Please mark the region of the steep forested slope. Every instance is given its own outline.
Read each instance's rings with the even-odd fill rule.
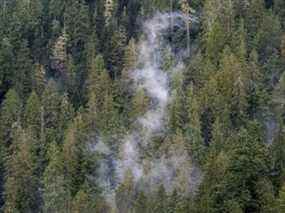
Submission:
[[[285,0],[0,0],[0,212],[11,213],[50,212],[101,213],[106,212],[133,213],[244,212],[285,213]]]

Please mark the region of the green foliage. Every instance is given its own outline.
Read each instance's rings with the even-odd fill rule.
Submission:
[[[0,130],[1,138],[1,143],[7,146],[7,145],[11,144],[12,133],[13,129],[15,126],[15,124],[20,122],[21,117],[22,106],[21,101],[18,95],[14,89],[10,89],[6,95],[5,101],[2,103],[1,112],[0,122],[0,126],[1,132]]]
[[[148,107],[149,99],[146,95],[144,90],[142,89],[138,90],[132,99],[132,109],[129,116],[131,120],[135,120],[138,117],[142,115],[146,112]]]
[[[120,186],[117,190],[116,195],[116,205],[118,209],[119,212],[124,212],[128,213],[133,211],[132,210],[134,205],[134,194],[135,196],[133,177],[131,171],[127,171],[125,175],[125,180]]]
[[[15,144],[13,146],[15,147],[12,155],[8,157],[7,162],[6,168],[7,168],[6,174],[5,187],[5,199],[4,212],[35,212],[39,209],[38,202],[40,202],[38,195],[39,183],[37,178],[35,174],[35,169],[36,157],[33,152],[34,140],[33,136],[28,132],[26,132],[19,127],[18,128],[15,133],[14,140]]]
[[[89,93],[88,110],[90,114],[90,122],[93,129],[95,126],[100,129],[103,133],[103,135],[105,131],[106,133],[116,129],[118,126],[118,113],[116,108],[115,101],[114,97],[115,87],[113,87],[111,79],[107,72],[105,68],[103,57],[98,55],[91,66],[89,76],[88,89]]]
[[[89,171],[89,163],[92,159],[88,159],[87,131],[88,130],[81,114],[78,114],[74,120],[67,129],[63,146],[63,159],[65,168],[67,175],[66,181],[68,189],[72,196],[76,194],[83,183],[84,183]]]
[[[59,147],[54,143],[50,145],[47,156],[48,154],[49,163],[44,172],[43,177],[43,184],[44,188],[43,199],[44,203],[43,212],[54,212],[59,213],[64,212],[68,209],[70,209],[70,204],[71,200],[70,195],[65,182],[64,169],[63,157]]]
[[[125,47],[127,43],[125,28],[121,27],[112,34],[112,36],[108,42],[108,45],[106,49],[106,54],[105,52],[106,57],[107,67],[110,72],[111,76],[116,79],[120,76],[122,71],[124,62],[123,58]]]
[[[284,184],[280,190],[279,195],[277,202],[278,208],[279,213],[280,212],[283,212],[285,209],[285,202],[284,204],[285,199],[285,195]]]
[[[25,107],[24,118],[25,121],[24,122],[27,128],[31,129],[36,135],[40,136],[41,129],[41,104],[38,95],[33,91],[27,101],[27,103]]]
[[[220,54],[221,54],[225,44],[225,35],[221,26],[219,22],[217,21],[211,26],[210,30],[206,31],[205,36],[205,46],[207,54],[207,57],[212,60],[216,61],[219,57],[216,56]]]
[[[62,213],[66,212],[101,213],[117,212],[128,213],[179,213],[192,212],[202,213],[229,212],[234,213],[249,212],[280,213],[285,211],[285,138],[284,134],[285,118],[285,23],[285,0],[266,1],[262,0],[129,0],[0,0],[0,212],[49,212]],[[98,183],[102,178],[101,162],[108,162],[108,175],[116,179],[114,169],[124,135],[137,128],[137,118],[143,115],[156,104],[143,89],[134,90],[133,71],[138,67],[140,39],[144,39],[142,22],[158,12],[176,11],[197,16],[199,21],[190,25],[187,21],[171,27],[164,37],[174,49],[161,47],[161,67],[171,78],[169,88],[170,99],[164,119],[167,124],[163,130],[153,138],[150,147],[140,147],[146,154],[140,153],[138,158],[143,161],[144,170],[148,170],[148,157],[154,153],[157,157],[171,154],[170,143],[175,151],[190,154],[191,158],[183,163],[182,169],[193,164],[202,170],[201,183],[195,192],[185,191],[185,180],[181,180],[175,190],[169,191],[161,185],[157,190],[145,190],[129,171],[120,185],[110,183],[114,189],[111,197],[103,193],[105,189]],[[191,54],[183,61],[185,66],[181,72],[172,74],[170,68],[176,66],[181,52],[191,47]],[[112,154],[97,153],[95,148],[100,138],[110,149]],[[173,36],[179,26],[186,29],[179,30],[179,40]],[[188,38],[188,48],[185,42]],[[269,134],[271,139],[266,141]]]
[[[43,93],[43,97],[45,97],[42,101],[43,109],[42,107],[43,114],[44,130],[45,138],[46,142],[51,143],[49,142],[58,141],[60,139],[62,134],[63,134],[61,130],[59,130],[60,120],[59,121],[61,111],[61,107],[60,102],[61,104],[61,98],[57,90],[57,86],[55,82],[54,81],[50,81],[45,89]]]

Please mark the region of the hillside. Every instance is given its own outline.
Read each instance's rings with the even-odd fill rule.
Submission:
[[[217,213],[285,213],[285,0],[0,0],[0,213]]]

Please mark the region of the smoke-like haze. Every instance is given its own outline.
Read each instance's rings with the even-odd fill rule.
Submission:
[[[172,51],[164,36],[165,32],[170,28],[172,23],[178,27],[185,27],[184,21],[190,18],[178,13],[159,13],[144,23],[144,36],[142,40],[139,44],[139,54],[136,69],[132,71],[130,77],[134,82],[136,90],[143,89],[150,100],[151,105],[146,113],[142,116],[137,118],[137,127],[129,134],[124,137],[123,142],[120,148],[120,153],[118,159],[114,160],[116,182],[118,186],[124,179],[126,173],[131,172],[134,178],[134,183],[142,185],[145,191],[154,187],[163,184],[166,190],[169,192],[180,187],[182,191],[189,191],[193,190],[200,180],[200,171],[191,164],[191,159],[187,152],[184,144],[169,144],[168,152],[152,159],[146,158],[144,151],[150,144],[154,136],[158,134],[162,134],[167,120],[167,110],[168,106],[171,102],[171,95],[172,95],[170,82],[175,73],[182,71],[183,67],[183,63],[179,58],[175,58],[175,64],[167,70],[163,70],[163,50]],[[100,169],[100,174],[104,177],[99,180],[105,189],[111,185],[107,182],[108,166],[106,162],[102,162]],[[94,149],[99,152],[109,155],[110,150],[100,141]]]
[[[152,183],[161,183],[170,191],[174,186],[176,177],[181,169],[187,173],[185,179],[191,178],[192,165],[185,165],[192,161],[183,147],[183,143],[180,151],[171,153],[168,157],[164,155],[157,159],[153,159],[151,163],[146,163],[142,159],[140,147],[146,147],[151,141],[151,137],[163,130],[167,116],[167,105],[171,102],[170,79],[173,73],[183,70],[182,62],[177,58],[178,62],[168,70],[163,70],[162,65],[163,59],[161,49],[170,49],[163,36],[166,30],[170,28],[171,19],[175,25],[179,25],[189,18],[179,13],[158,14],[144,24],[144,30],[145,38],[139,45],[138,69],[134,70],[131,77],[134,81],[137,89],[144,89],[147,95],[150,97],[152,105],[149,109],[143,116],[138,118],[138,122],[141,129],[135,131],[126,137],[125,142],[122,147],[121,154],[121,158],[118,162],[117,175],[120,181],[122,181],[127,170],[132,171],[135,181],[146,181],[152,185]],[[188,187],[192,180],[185,180]],[[149,164],[147,170],[145,164]]]

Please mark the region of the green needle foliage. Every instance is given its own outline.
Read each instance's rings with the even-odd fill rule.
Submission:
[[[0,0],[0,213],[191,213],[285,213],[285,0],[279,0],[58,0]],[[137,181],[131,171],[127,171],[119,185],[114,159],[124,158],[121,148],[125,136],[138,127],[138,119],[156,104],[144,88],[137,89],[133,77],[136,68],[141,68],[140,60],[141,42],[145,37],[143,22],[159,12],[176,12],[186,15],[198,16],[198,23],[186,21],[180,28],[170,23],[171,27],[163,32],[163,37],[174,49],[173,55],[167,47],[161,46],[161,67],[170,77],[171,67],[176,65],[180,53],[185,52],[183,71],[173,74],[170,80],[171,98],[165,110],[163,133],[150,138],[152,146],[140,147],[144,152],[138,156],[143,162],[143,170],[149,171],[150,159],[169,155],[173,152],[187,153],[190,157],[183,162],[184,167],[196,165],[201,174],[199,180],[191,190],[186,189],[185,180],[181,178],[175,189],[169,190],[164,183],[156,183],[161,187],[144,187],[147,183]],[[98,140],[104,148],[97,148]],[[184,173],[183,168],[179,168],[179,173]]]

